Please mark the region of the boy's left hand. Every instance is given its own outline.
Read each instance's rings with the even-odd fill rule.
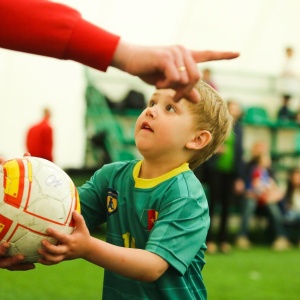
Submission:
[[[87,228],[85,222],[83,218],[78,212],[74,211],[73,213],[73,217],[76,223],[76,227],[72,234],[64,234],[58,231],[51,228],[47,230],[48,235],[58,240],[57,245],[53,245],[47,240],[42,241],[43,248],[39,249],[39,253],[42,257],[38,262],[45,265],[53,265],[65,260],[69,260],[77,258],[84,258],[88,250],[88,242],[91,237]]]

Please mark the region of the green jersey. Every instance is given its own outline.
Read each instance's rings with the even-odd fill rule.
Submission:
[[[119,246],[144,249],[158,255],[168,262],[170,266],[166,272],[155,282],[148,283],[130,279],[106,270],[104,280],[103,299],[156,299],[170,299],[174,300],[203,299],[207,298],[201,271],[205,263],[204,256],[206,235],[209,227],[208,203],[201,184],[186,163],[179,167],[157,178],[151,179],[144,179],[138,178],[142,161],[131,161],[114,163],[106,165],[96,172],[88,182],[78,189],[81,203],[82,213],[89,229],[93,228],[102,223],[106,222],[106,242]]]

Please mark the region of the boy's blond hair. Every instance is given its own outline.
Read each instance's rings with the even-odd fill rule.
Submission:
[[[201,80],[199,80],[195,86],[195,87],[200,94],[201,99],[199,103],[195,104],[190,104],[190,109],[192,113],[195,117],[196,123],[196,130],[206,130],[210,132],[212,136],[211,141],[194,156],[189,163],[191,169],[194,169],[212,156],[217,149],[225,140],[229,134],[232,129],[233,123],[233,118],[229,112],[227,106],[227,104],[217,92],[210,86]]]

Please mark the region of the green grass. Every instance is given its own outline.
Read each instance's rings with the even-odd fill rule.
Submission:
[[[300,291],[300,287],[299,283],[300,273],[299,263],[300,250],[295,248],[284,252],[274,252],[266,246],[264,247],[260,246],[248,251],[243,251],[235,250],[229,254],[206,255],[206,259],[207,263],[203,270],[203,274],[208,293],[208,299],[215,300],[239,299],[248,300],[277,300],[281,299],[290,300],[299,299]]]
[[[79,299],[86,300],[99,300],[102,296],[102,289],[103,269],[82,260],[75,260],[66,262],[53,266],[48,267],[37,264],[35,270],[23,272],[11,272],[4,270],[0,270],[1,274],[0,293],[0,298],[8,300],[46,300],[50,299],[55,300],[75,300]]]
[[[234,249],[232,253],[226,255],[222,254],[206,255],[206,264],[203,271],[203,275],[208,292],[208,300],[240,300],[277,300],[281,299],[290,300],[299,299],[300,291],[299,279],[300,275],[299,260],[300,250],[295,248],[284,252],[274,252],[266,246],[258,246],[247,252]],[[24,272],[13,272],[1,270],[0,299],[11,300],[19,299],[26,300],[47,300],[53,299],[74,300],[81,299],[92,300],[101,299],[102,291],[103,269],[82,260],[66,261],[54,266],[48,267],[37,264],[35,270]]]

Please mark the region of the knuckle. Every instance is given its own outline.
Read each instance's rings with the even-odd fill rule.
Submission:
[[[186,52],[188,50],[182,45],[177,45],[175,46],[178,51],[182,52]]]

